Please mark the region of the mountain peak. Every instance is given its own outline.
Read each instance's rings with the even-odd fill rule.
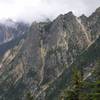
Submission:
[[[80,17],[80,18],[85,19],[87,18],[87,15],[86,17],[83,13]]]
[[[97,11],[95,12],[100,13],[100,7],[95,10]]]
[[[0,24],[2,24],[8,27],[13,27],[14,29],[16,25],[14,24],[16,24],[14,20],[13,22],[13,20],[8,18],[9,19],[2,19],[0,20]]]
[[[64,15],[69,16],[74,16],[73,12],[71,11],[66,14]]]
[[[55,20],[51,21],[47,20],[48,21],[40,23],[36,22],[33,22],[31,26],[27,27],[26,25],[22,25],[22,23],[17,24],[17,28],[0,28],[1,29],[0,34],[0,38],[3,37],[3,33],[5,32],[4,37],[5,40],[9,40],[10,34],[15,37],[14,38],[11,42],[7,42],[6,45],[4,45],[0,46],[0,50],[2,55],[0,57],[0,71],[1,69],[0,76],[0,100],[2,99],[9,100],[26,100],[27,94],[29,92],[31,92],[36,99],[40,100],[57,100],[56,97],[58,98],[59,91],[62,91],[65,85],[69,86],[70,83],[71,71],[73,68],[73,66],[79,66],[78,69],[82,68],[85,74],[82,76],[89,74],[96,64],[95,63],[95,58],[97,59],[100,55],[99,50],[100,52],[100,41],[98,37],[100,33],[100,22],[99,24],[100,12],[99,14],[100,8],[98,8],[97,11],[92,14],[91,17],[87,17],[84,15],[80,16],[79,18],[74,15],[73,12],[67,12],[69,13],[63,15],[59,15]],[[16,25],[16,22],[9,19],[8,19],[7,23],[15,23]],[[54,86],[53,88],[51,87]]]

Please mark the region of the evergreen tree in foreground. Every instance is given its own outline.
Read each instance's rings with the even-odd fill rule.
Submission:
[[[96,64],[96,66],[93,74],[94,78],[93,86],[92,97],[93,100],[100,100],[100,60],[98,60]]]
[[[87,85],[83,79],[83,70],[81,70],[81,71],[76,68],[75,66],[72,71],[72,74],[70,87],[67,87],[63,92],[64,95],[63,100],[89,100],[89,96],[88,95],[85,91],[85,89],[87,86]]]
[[[34,100],[34,98],[29,91],[27,94],[27,100]]]
[[[63,92],[63,96],[62,100],[100,100],[100,59],[98,62],[97,60],[97,64],[96,62],[94,73],[90,72],[92,73],[91,80],[84,80],[83,75],[83,70],[84,69],[80,70],[76,68],[77,67],[73,68],[72,73],[71,82],[70,86],[66,88]]]

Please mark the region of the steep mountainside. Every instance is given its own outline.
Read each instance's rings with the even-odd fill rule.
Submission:
[[[45,98],[45,100],[59,100],[59,96],[62,90],[67,87],[70,86],[70,82],[72,81],[71,78],[73,67],[75,67],[76,66],[80,71],[82,68],[84,76],[84,80],[88,79],[92,81],[93,81],[93,77],[92,74],[95,68],[98,61],[99,60],[100,62],[100,36],[93,44],[82,53],[79,55],[70,67],[65,69],[60,76],[50,83],[43,86],[43,88],[41,88],[41,90],[37,95],[39,99],[40,100],[42,99],[40,98]],[[45,93],[45,97],[44,95]]]
[[[66,80],[68,83],[70,76],[70,71],[73,65],[74,64],[80,67],[80,64],[84,64],[85,63],[86,67],[86,69],[84,69],[86,73],[86,78],[88,74],[92,70],[91,65],[87,67],[87,63],[84,60],[88,62],[90,64],[89,60],[91,60],[91,56],[90,54],[94,52],[94,53],[99,52],[99,46],[100,42],[99,38],[100,30],[100,8],[98,8],[89,18],[84,15],[77,17],[71,12],[68,13],[64,15],[59,15],[54,21],[50,22],[44,22],[38,23],[34,22],[31,26],[29,31],[25,36],[24,38],[19,38],[14,40],[14,44],[9,48],[5,50],[4,54],[0,57],[0,100],[26,100],[26,96],[29,91],[38,99],[41,100],[48,100],[51,96],[53,97],[52,94],[56,93],[62,88],[62,84],[65,84]],[[93,61],[99,56],[99,54],[94,54],[93,57]],[[1,46],[0,50],[4,49],[5,47]],[[53,99],[51,100],[56,100],[56,98],[51,98]],[[48,87],[49,83],[50,85],[48,89]],[[96,50],[95,48],[97,48],[97,52]],[[85,51],[88,50],[88,52]]]

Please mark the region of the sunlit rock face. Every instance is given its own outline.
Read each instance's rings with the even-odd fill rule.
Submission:
[[[89,18],[84,15],[77,17],[71,12],[68,13],[64,15],[59,15],[54,21],[50,22],[44,22],[38,23],[34,22],[29,29],[27,33],[20,38],[20,37],[16,38],[13,42],[6,43],[9,48],[5,49],[5,47],[6,46],[1,46],[0,50],[2,51],[2,47],[4,51],[5,50],[4,54],[0,58],[0,99],[9,100],[25,100],[26,96],[29,91],[31,91],[33,95],[37,96],[43,85],[47,84],[51,82],[61,75],[64,69],[69,67],[83,51],[87,48],[98,38],[100,30],[100,21],[99,23],[100,17],[100,13],[98,8]],[[26,29],[23,25],[18,27],[17,28],[16,30],[18,34],[22,34]],[[9,38],[12,34],[11,35],[7,33],[6,32],[6,37]]]

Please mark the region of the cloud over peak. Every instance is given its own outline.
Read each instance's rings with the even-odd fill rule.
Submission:
[[[98,7],[100,6],[100,0],[0,0],[0,19],[5,18],[11,18],[17,20],[22,20],[27,22],[31,22],[36,20],[38,21],[45,20],[47,18],[53,19],[59,15],[59,14],[63,14],[69,12],[69,11],[73,11],[74,14],[78,16],[79,16],[84,13],[85,14],[88,16],[89,15]]]

